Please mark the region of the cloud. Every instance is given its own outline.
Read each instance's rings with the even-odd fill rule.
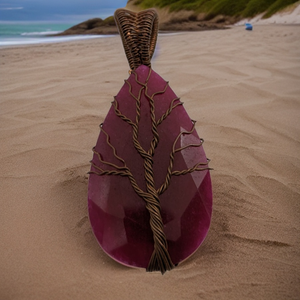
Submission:
[[[20,10],[25,8],[22,7],[7,7],[3,8],[0,8],[0,10]]]

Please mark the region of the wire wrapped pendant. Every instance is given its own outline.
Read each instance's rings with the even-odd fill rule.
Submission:
[[[190,119],[180,100],[171,89],[168,83],[152,70],[151,61],[157,38],[158,24],[156,11],[152,9],[136,13],[121,8],[114,13],[131,70],[130,75],[117,95],[104,121],[100,126],[100,134],[96,145],[93,149],[94,155],[91,164],[88,192],[88,206],[90,221],[95,235],[102,249],[115,260],[128,266],[145,268],[149,271],[159,271],[163,274],[191,255],[202,243],[209,229],[212,209],[212,190],[208,162],[202,145],[204,141],[199,138],[195,129],[195,122]]]

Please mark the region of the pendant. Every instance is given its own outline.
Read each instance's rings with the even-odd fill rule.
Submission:
[[[207,234],[210,225],[212,209],[212,190],[208,162],[203,147],[203,141],[198,135],[195,129],[196,122],[190,119],[180,100],[172,90],[168,83],[151,68],[151,60],[156,44],[158,23],[156,11],[151,9],[136,13],[120,8],[115,12],[115,17],[131,69],[130,75],[117,95],[104,121],[100,126],[99,138],[93,150],[88,190],[88,208],[91,225],[96,238],[104,251],[115,260],[127,266],[144,268],[148,271],[160,271],[162,274],[187,258],[197,250]]]

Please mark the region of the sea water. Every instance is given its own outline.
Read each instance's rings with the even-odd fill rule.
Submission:
[[[61,36],[50,36],[59,33],[75,25],[76,24],[70,24],[62,23],[64,24],[50,23],[26,22],[6,22],[4,23],[0,23],[0,46],[10,46],[23,45],[43,43],[48,43],[61,42],[81,39],[98,38],[104,36],[94,35],[83,35]]]

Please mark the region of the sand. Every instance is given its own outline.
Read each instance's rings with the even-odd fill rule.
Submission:
[[[0,299],[147,299],[300,299],[300,160],[299,156],[300,126],[300,27],[295,25],[256,26],[252,32],[245,31],[243,27],[235,27],[229,30],[160,35],[153,67],[170,85],[183,102],[191,118],[197,121],[197,133],[205,140],[204,147],[207,155],[211,160],[214,201],[212,224],[206,239],[196,253],[172,271],[163,275],[125,267],[113,261],[101,250],[92,233],[87,214],[87,191],[89,163],[99,132],[98,126],[104,119],[113,99],[128,76],[128,65],[119,37],[64,43],[0,49],[1,80],[0,87],[0,189],[1,193],[0,232]]]

